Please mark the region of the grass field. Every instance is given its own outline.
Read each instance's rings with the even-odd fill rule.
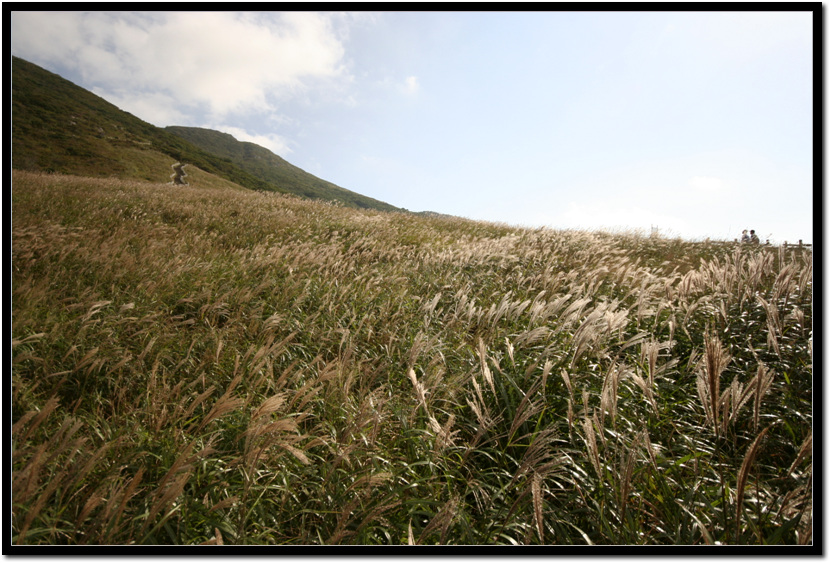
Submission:
[[[188,168],[189,187],[14,171],[12,194],[12,543],[23,544],[810,544],[812,540],[812,254],[771,248],[610,233],[520,228],[460,219],[358,210],[276,194],[233,189]]]

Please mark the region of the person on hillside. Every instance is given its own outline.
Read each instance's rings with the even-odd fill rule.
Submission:
[[[742,232],[741,243],[749,243],[750,241],[750,237],[747,230],[745,228]]]
[[[750,231],[750,240],[752,244],[760,244],[760,240],[756,233],[754,229]]]

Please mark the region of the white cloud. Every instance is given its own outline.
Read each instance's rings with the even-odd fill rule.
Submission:
[[[420,82],[417,76],[411,75],[406,77],[402,80],[397,77],[386,76],[374,82],[374,86],[385,96],[391,94],[401,94],[405,96],[413,96],[419,92],[421,88]]]
[[[414,94],[418,92],[420,88],[419,80],[417,76],[410,76],[405,79],[403,89],[405,93],[410,94]]]
[[[109,98],[126,99],[148,92],[165,95],[179,105],[206,110],[212,117],[220,119],[229,113],[271,109],[281,100],[304,91],[312,81],[346,78],[343,65],[344,49],[333,28],[332,19],[324,13],[244,14],[224,12],[195,12],[144,14],[94,12],[90,13],[16,12],[12,14],[12,49],[14,54],[38,64],[49,63],[77,70],[100,93],[109,93]]]
[[[251,142],[261,146],[280,156],[287,154],[292,152],[288,145],[288,142],[283,138],[275,134],[261,135],[250,134],[246,131],[238,127],[222,125],[210,126],[208,128],[224,132],[230,134],[240,141],[247,142]]]
[[[97,88],[92,91],[97,95],[103,97],[120,109],[124,110],[145,121],[162,126],[173,124],[180,125],[189,123],[189,118],[179,109],[176,99],[167,93],[155,92],[139,93],[127,91],[120,91],[116,93],[101,91]]]
[[[78,16],[74,13],[50,12],[11,12],[11,30],[12,50],[13,54],[35,62],[53,62],[67,60],[67,53],[77,53],[84,45],[83,35],[78,24]]]

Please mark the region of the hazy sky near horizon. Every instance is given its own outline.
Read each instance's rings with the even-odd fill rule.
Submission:
[[[305,170],[348,189],[415,211],[426,210],[515,225],[559,228],[660,230],[665,235],[696,239],[733,239],[750,227],[773,242],[813,240],[813,15],[809,12],[514,12],[255,12],[11,12],[12,53],[60,75],[156,126],[181,125],[212,128],[266,147]]]

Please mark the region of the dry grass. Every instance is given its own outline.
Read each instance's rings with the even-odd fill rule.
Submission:
[[[12,528],[14,544],[120,544],[143,543],[231,544],[628,543],[803,543],[812,541],[812,264],[808,256],[614,233],[527,229],[456,219],[367,211],[208,184],[195,168],[186,186],[15,173],[12,195]]]

